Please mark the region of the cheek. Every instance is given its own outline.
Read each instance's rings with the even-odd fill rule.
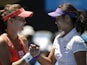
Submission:
[[[68,29],[72,27],[72,25],[70,24],[66,24],[65,23],[64,28]]]
[[[20,26],[21,24],[18,22],[17,21],[16,26]]]
[[[18,22],[18,23],[15,24],[15,26],[17,29],[21,28],[22,24]]]
[[[17,25],[20,26],[24,25],[24,22],[20,21],[19,22],[18,20]]]
[[[59,20],[55,22],[55,24],[60,25],[64,24],[62,22],[62,21]]]

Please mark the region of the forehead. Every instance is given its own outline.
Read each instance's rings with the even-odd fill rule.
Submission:
[[[62,16],[58,16],[56,19],[57,20],[65,18]]]
[[[55,19],[68,19],[72,18],[68,15],[62,15],[60,16],[59,16]]]
[[[64,21],[64,23],[67,22],[71,22],[71,17],[70,19],[69,15],[64,15],[66,16],[60,16],[56,18],[56,22],[60,21],[58,22],[62,21],[60,22]]]

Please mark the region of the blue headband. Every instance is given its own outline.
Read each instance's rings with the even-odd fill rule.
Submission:
[[[77,18],[77,17],[76,13],[72,12],[66,12],[64,10],[62,15],[68,15],[73,18]]]

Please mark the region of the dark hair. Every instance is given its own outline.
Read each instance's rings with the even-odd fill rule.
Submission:
[[[79,15],[75,23],[76,23],[76,25],[77,31],[81,33],[82,34],[86,29],[87,31],[87,13],[84,11],[79,11]]]
[[[69,3],[66,3],[59,6],[59,7],[65,11],[66,12],[72,12],[75,16],[76,17],[72,17],[70,16],[72,20],[72,24],[73,24],[75,28],[76,26],[77,31],[81,34],[86,30],[87,30],[86,25],[87,27],[87,21],[86,23],[87,19],[87,16],[85,11],[78,11],[73,5]]]

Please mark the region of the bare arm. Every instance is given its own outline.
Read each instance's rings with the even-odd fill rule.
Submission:
[[[52,49],[48,57],[46,57],[43,55],[42,54],[39,58],[39,63],[42,65],[55,65],[56,61],[56,60],[54,56],[55,49]]]
[[[7,44],[5,39],[4,41],[4,39],[0,37],[0,61],[2,64],[3,65],[27,65],[27,64],[24,59],[21,59],[16,62],[12,63],[10,61],[10,57],[11,57],[8,44]]]
[[[77,52],[73,55],[75,55],[75,60],[76,58],[77,65],[86,65],[86,52],[84,51],[79,51],[81,52]]]
[[[3,65],[11,65],[10,60],[10,55],[9,48],[7,44],[4,42],[2,44],[0,39],[0,60],[2,64]]]

